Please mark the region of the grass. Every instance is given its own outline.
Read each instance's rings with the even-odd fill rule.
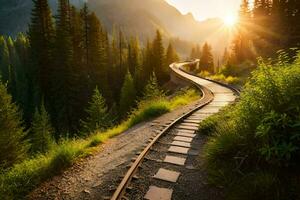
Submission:
[[[28,159],[8,170],[0,174],[0,199],[6,200],[17,199],[24,199],[26,195],[42,182],[58,174],[75,163],[78,159],[90,155],[97,150],[96,146],[125,131],[137,124],[171,111],[179,107],[187,104],[199,98],[199,94],[195,90],[191,89],[184,92],[180,92],[171,99],[161,98],[148,101],[144,101],[139,104],[138,108],[133,111],[128,119],[119,125],[104,132],[98,132],[85,139],[64,140],[55,145],[47,154],[41,155]]]
[[[208,78],[212,80],[218,81],[224,83],[232,85],[241,85],[242,83],[242,82],[241,78],[235,77],[237,76],[225,75],[221,73],[213,74],[208,73],[210,72],[205,71],[201,71],[199,74],[199,76]]]
[[[260,60],[258,69],[253,72],[252,76],[246,84],[241,95],[240,101],[231,107],[226,109],[220,113],[204,121],[200,128],[200,132],[210,136],[205,148],[204,153],[205,166],[208,173],[210,183],[224,188],[226,199],[234,200],[241,199],[250,200],[254,198],[258,200],[268,199],[279,200],[300,199],[300,186],[299,182],[300,176],[299,170],[300,164],[300,101],[300,53],[293,64],[288,61],[282,60],[276,62],[270,60],[266,62]]]

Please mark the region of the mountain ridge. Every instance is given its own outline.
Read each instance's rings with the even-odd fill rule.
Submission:
[[[95,0],[89,0],[88,4],[91,11],[95,12],[108,31],[112,33],[114,27],[120,27],[124,31],[126,35],[136,35],[143,41],[153,37],[158,28],[167,38],[180,38],[185,41],[192,43],[203,43],[208,40],[216,50],[221,51],[229,44],[229,41],[220,41],[220,38],[226,38],[221,35],[216,33],[218,29],[222,26],[222,21],[219,19],[209,19],[205,21],[197,21],[191,13],[183,14],[176,8],[163,0]],[[7,35],[15,35],[19,32],[26,32],[30,19],[30,15],[32,7],[32,0],[0,0],[0,34]],[[50,0],[49,3],[51,7],[54,14],[58,3],[56,0]],[[79,6],[83,4],[84,0],[71,0],[71,3]]]

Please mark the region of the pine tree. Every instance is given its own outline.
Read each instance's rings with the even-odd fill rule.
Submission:
[[[50,91],[51,85],[50,87],[51,73],[53,70],[53,51],[55,32],[52,17],[51,11],[47,0],[33,0],[33,8],[31,16],[31,22],[29,26],[29,34],[30,50],[32,66],[30,70],[29,74],[31,74],[30,85],[38,85],[40,89],[41,93],[43,93],[46,99],[52,95],[48,93]],[[37,92],[31,91],[30,93],[33,94]]]
[[[128,54],[127,59],[128,67],[129,71],[134,78],[135,76],[137,71],[140,66],[140,51],[139,42],[137,38],[131,38],[129,43],[128,46]]]
[[[207,44],[209,43],[205,43],[202,50],[202,55],[200,61],[200,70],[211,72],[214,72],[214,61],[213,56],[211,50],[212,52],[212,49],[210,45]]]
[[[83,54],[85,66],[89,66],[89,50],[90,40],[88,35],[90,27],[89,26],[89,21],[88,23],[89,17],[89,10],[86,2],[85,2],[83,7],[80,12],[81,18],[83,21],[83,42],[84,56]]]
[[[150,79],[145,87],[143,97],[143,99],[147,100],[157,98],[164,97],[165,95],[163,91],[161,90],[160,90],[157,79],[154,73],[153,74],[150,78]]]
[[[54,129],[53,129],[50,121],[50,117],[47,112],[43,102],[41,103],[40,109],[36,108],[33,119],[31,130],[31,144],[32,144],[31,148],[33,152],[44,153],[45,153],[50,149],[53,144],[53,139]]]
[[[13,101],[17,101],[18,100],[17,95],[17,72],[19,72],[20,64],[19,58],[16,51],[15,47],[14,42],[11,37],[8,37],[7,42],[7,44],[9,52],[10,64],[9,71],[8,90],[11,95],[12,95],[13,99]]]
[[[65,133],[71,132],[73,135],[77,128],[79,118],[76,109],[77,109],[76,96],[78,92],[78,88],[76,87],[77,79],[75,72],[74,74],[73,57],[72,39],[71,30],[71,22],[70,7],[69,0],[59,0],[58,13],[56,19],[56,27],[55,50],[55,69],[53,73],[52,79],[53,93],[51,104],[53,112],[52,116],[55,121],[54,125],[58,131],[56,132]]]
[[[165,59],[166,57],[166,65],[168,66],[173,63],[176,62],[180,61],[179,60],[179,57],[176,51],[173,47],[171,43],[169,43],[166,54]]]
[[[29,100],[30,98],[30,94],[28,93],[29,89],[28,80],[30,76],[29,72],[30,68],[29,57],[29,43],[28,39],[24,34],[20,33],[20,35],[19,33],[15,42],[15,48],[18,55],[19,60],[20,64],[19,65],[16,69],[16,88],[17,96],[16,98],[23,111],[24,115],[24,119],[26,122],[30,121],[30,111],[31,113]]]
[[[199,44],[197,44],[196,47],[196,52],[195,50],[196,58],[200,59],[201,57],[201,48]]]
[[[26,134],[22,125],[22,118],[17,106],[12,102],[12,98],[7,92],[5,85],[0,82],[0,167],[7,168],[20,161],[26,157],[26,153],[28,149],[28,145],[24,138]]]
[[[156,37],[153,42],[153,50],[152,48],[153,56],[153,62],[154,70],[160,84],[162,84],[168,81],[168,73],[167,75],[168,66],[166,66],[164,65],[165,61],[165,56],[164,58],[165,52],[161,34],[157,29]]]
[[[154,71],[153,64],[153,57],[152,46],[150,42],[148,40],[147,43],[145,50],[144,48],[143,59],[143,65],[142,70],[143,80],[149,80]]]
[[[196,49],[193,47],[190,54],[190,59],[195,59],[196,57]]]
[[[7,82],[9,78],[9,72],[10,64],[9,51],[6,40],[3,36],[0,36],[0,66],[1,78],[3,82]]]
[[[125,117],[126,115],[135,104],[136,96],[136,91],[134,86],[134,82],[129,72],[128,71],[121,91],[120,106],[120,112],[122,117]]]
[[[201,55],[201,49],[199,45],[197,43],[196,47],[193,47],[191,52],[190,57],[192,59],[200,59]]]
[[[89,134],[97,130],[101,130],[101,131],[105,130],[112,125],[110,118],[110,117],[107,106],[103,97],[100,93],[97,87],[96,87],[88,108],[86,111],[88,115],[86,121],[82,121],[82,125],[84,132]]]
[[[116,102],[119,102],[120,98],[120,94],[121,90],[127,70],[125,63],[124,64],[127,48],[127,47],[125,39],[121,30],[117,31],[115,27],[114,26],[112,37],[113,35],[112,42],[110,50],[111,48],[111,53],[110,58],[111,56],[111,62],[113,69],[112,87],[114,91],[114,98]]]
[[[229,60],[230,59],[230,55],[227,49],[228,48],[225,48],[222,60],[222,64],[226,64]]]

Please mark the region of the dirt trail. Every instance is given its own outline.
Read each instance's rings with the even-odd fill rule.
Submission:
[[[113,190],[116,185],[120,180],[120,176],[126,171],[126,165],[128,165],[137,152],[143,149],[143,147],[153,135],[155,131],[159,130],[163,125],[185,113],[190,109],[196,105],[199,101],[195,101],[189,105],[180,108],[148,122],[141,123],[120,135],[111,139],[99,147],[99,151],[94,155],[82,160],[58,176],[44,183],[29,195],[27,199],[53,199],[57,200],[80,199],[106,199]],[[157,125],[153,125],[155,121],[160,123]]]

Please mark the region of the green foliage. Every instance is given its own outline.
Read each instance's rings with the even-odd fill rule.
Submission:
[[[44,155],[38,155],[34,158],[28,159],[21,163],[16,165],[8,171],[0,174],[0,197],[4,197],[1,199],[24,199],[24,195],[25,195],[43,181],[59,173],[64,169],[74,163],[77,158],[83,156],[89,152],[86,148],[86,142],[82,140],[74,141],[69,141],[65,140],[60,143],[52,148],[50,152]]]
[[[5,39],[3,36],[0,36],[0,64],[1,80],[4,82],[8,81],[9,77],[9,68],[10,64],[9,57],[9,52],[6,40]]]
[[[170,108],[171,110],[176,108],[182,106],[186,105],[193,101],[197,100],[199,97],[199,93],[194,89],[186,89],[186,88],[177,92],[174,97],[171,98],[170,104]]]
[[[8,94],[5,86],[0,81],[0,168],[7,168],[21,161],[26,157],[26,153],[28,148],[28,145],[24,138],[27,135],[22,126],[22,116],[17,107],[12,101],[12,97]]]
[[[96,87],[93,95],[91,101],[87,110],[88,115],[87,120],[82,122],[82,125],[85,133],[90,134],[97,130],[103,131],[105,130],[112,125],[109,114],[108,109],[106,105],[105,100],[101,94],[100,93],[97,87]]]
[[[260,65],[258,69],[254,71],[252,77],[245,86],[239,102],[232,108],[219,116],[208,119],[200,129],[203,131],[212,131],[212,136],[206,146],[205,157],[207,168],[209,172],[211,181],[225,187],[229,199],[247,199],[254,196],[258,199],[295,199],[299,198],[299,192],[293,191],[293,188],[298,188],[298,184],[293,181],[293,176],[299,175],[291,175],[295,168],[299,167],[300,148],[299,131],[299,115],[300,109],[299,98],[300,78],[299,57],[297,57],[295,62],[291,64],[286,60],[280,60],[276,63],[269,61],[267,62],[259,61]],[[283,189],[276,194],[272,194],[272,187],[277,187],[279,186]],[[260,173],[268,171],[267,176]]]
[[[199,64],[201,72],[203,70],[211,72],[214,72],[214,61],[212,53],[212,49],[210,45],[207,43],[206,42],[203,46],[203,47],[200,60],[200,64]]]
[[[45,153],[52,147],[53,143],[53,139],[54,129],[53,129],[50,121],[50,117],[48,114],[44,105],[44,102],[40,107],[40,109],[36,109],[33,119],[31,130],[31,148],[33,152]]]
[[[160,90],[157,79],[154,73],[150,78],[150,80],[149,80],[147,85],[145,87],[143,97],[146,101],[147,100],[151,99],[164,97],[164,92],[161,90]]]
[[[232,85],[240,85],[242,81],[241,78],[236,77],[232,76],[227,76],[223,74],[223,71],[220,71],[222,72],[216,74],[212,74],[207,71],[201,71],[199,74],[200,77],[204,77],[207,78],[224,83]]]
[[[203,121],[201,123],[198,132],[204,135],[210,136],[211,134],[216,132],[218,128],[218,122],[225,121],[226,121],[230,118],[231,112],[230,114],[230,109],[227,107],[226,107],[218,113],[211,116],[207,118]]]
[[[69,140],[63,140],[53,145],[49,152],[43,155],[37,155],[34,157],[26,160],[19,164],[15,165],[9,170],[0,174],[0,197],[4,197],[1,199],[23,199],[25,195],[33,189],[43,181],[52,177],[71,165],[79,158],[90,154],[94,149],[92,148],[104,142],[110,138],[119,134],[127,130],[136,124],[143,121],[152,118],[176,108],[183,104],[172,103],[181,99],[185,99],[180,102],[185,102],[189,103],[200,96],[196,93],[189,90],[185,93],[182,93],[170,100],[160,99],[149,101],[144,101],[139,104],[139,109],[136,109],[132,114],[129,119],[117,126],[103,132],[101,131],[95,131],[95,134],[85,139]]]
[[[140,102],[137,108],[137,109],[134,110],[131,115],[128,122],[128,126],[131,127],[139,123],[159,116],[170,111],[171,110],[168,102],[164,99],[158,99],[160,98],[150,101],[144,101]]]
[[[136,96],[136,92],[133,80],[129,72],[128,71],[121,91],[120,108],[121,115],[124,116],[130,111],[135,104]]]
[[[164,95],[155,97],[148,98],[143,100],[138,103],[138,107],[132,112],[127,122],[128,127],[131,127],[139,123],[161,115],[177,108],[188,104],[193,101],[194,101],[199,98],[199,94],[193,89],[190,89],[186,90],[180,91],[171,98],[167,99]]]
[[[168,66],[173,63],[176,62],[178,62],[180,60],[178,55],[176,51],[173,47],[172,43],[169,43],[166,54],[166,63],[164,63]]]
[[[152,58],[153,60],[154,71],[156,76],[157,77],[160,84],[165,83],[168,79],[168,73],[167,75],[168,66],[165,65],[165,50],[163,44],[162,37],[161,33],[157,30],[156,37],[153,42],[152,52],[153,56]]]

